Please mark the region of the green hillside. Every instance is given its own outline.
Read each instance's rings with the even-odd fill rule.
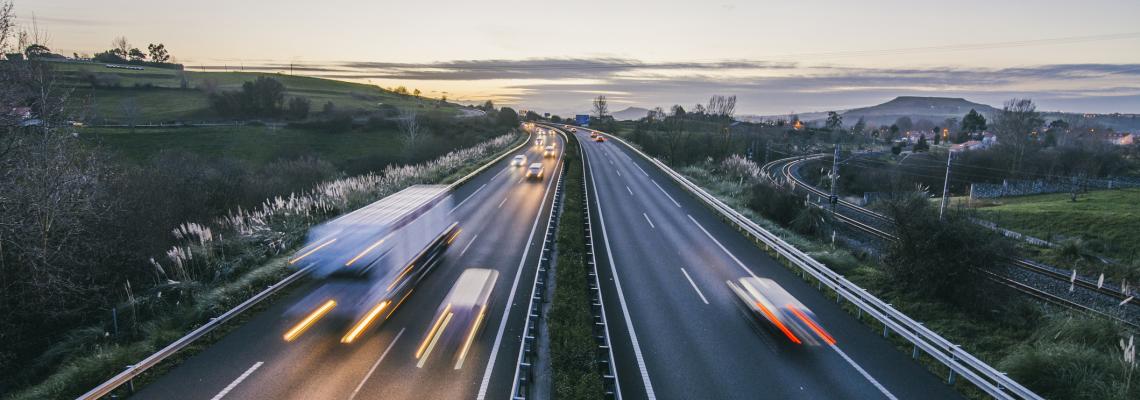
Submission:
[[[279,80],[286,88],[286,97],[306,97],[312,102],[313,111],[319,111],[324,104],[331,101],[340,110],[363,111],[377,111],[382,104],[403,108],[411,107],[437,110],[437,101],[398,94],[370,85],[325,79],[283,74],[252,72],[199,72],[152,68],[141,70],[111,69],[100,63],[58,62],[54,66],[64,77],[66,85],[73,89],[69,101],[78,119],[89,121],[121,122],[134,115],[135,122],[140,124],[179,121],[202,121],[217,120],[218,116],[210,107],[208,96],[209,91],[239,90],[243,83],[264,75]],[[438,108],[443,113],[457,114],[459,106],[450,103]]]

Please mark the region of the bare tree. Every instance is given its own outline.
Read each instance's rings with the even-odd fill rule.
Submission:
[[[593,101],[593,105],[592,107],[593,113],[598,119],[602,119],[608,115],[608,103],[605,95],[598,95]]]
[[[1020,172],[1025,155],[1032,142],[1036,139],[1032,135],[1045,124],[1031,99],[1014,99],[1006,102],[994,122],[994,126],[999,136],[999,143],[1012,148],[1011,174],[1015,175]]]
[[[128,57],[131,46],[128,40],[124,36],[120,36],[112,40],[112,52],[118,55],[124,59]]]
[[[730,96],[716,95],[712,95],[709,100],[706,108],[706,112],[711,115],[730,118],[734,115],[736,99],[735,95]]]
[[[14,4],[10,1],[0,2],[0,53],[9,53],[10,40],[15,33],[16,27],[15,23]]]
[[[137,124],[140,111],[137,101],[134,97],[128,97],[130,98],[123,99],[121,103],[121,110],[125,123],[133,130]]]
[[[419,123],[415,109],[406,108],[401,110],[400,114],[398,118],[398,122],[402,135],[404,146],[405,157],[410,161],[414,156],[423,132],[423,128]]]

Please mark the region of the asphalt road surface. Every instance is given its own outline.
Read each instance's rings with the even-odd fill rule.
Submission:
[[[664,399],[825,399],[858,398],[939,399],[961,397],[956,391],[862,323],[749,241],[644,159],[615,140],[598,143],[590,140],[585,128],[577,133],[585,153],[598,266],[621,391],[625,399],[659,398]],[[751,323],[725,282],[752,275],[773,279],[815,313],[820,325],[836,339],[836,346],[808,347],[794,344],[769,327]]]
[[[563,142],[557,137],[558,156],[543,158],[542,148],[529,144],[519,151],[532,162],[542,162],[547,174],[541,181],[523,179],[524,167],[511,167],[509,156],[455,190],[452,215],[462,230],[442,260],[389,319],[370,329],[362,338],[347,346],[338,342],[348,327],[320,320],[295,341],[287,342],[281,337],[297,320],[282,317],[283,311],[316,287],[314,282],[299,283],[289,296],[278,300],[208,348],[189,359],[137,393],[135,399],[434,399],[509,398],[519,353],[526,308],[532,291],[543,234],[548,220],[554,192],[553,185],[561,169]],[[437,349],[419,362],[415,355],[434,323],[435,311],[463,270],[472,267],[489,268],[500,271],[482,329],[474,338],[468,355],[458,370],[451,349]]]

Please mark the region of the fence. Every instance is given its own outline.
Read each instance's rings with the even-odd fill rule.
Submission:
[[[957,376],[961,376],[989,395],[999,399],[1043,399],[1004,374],[907,316],[786,242],[781,238],[769,232],[670,168],[664,163],[648,155],[621,139],[611,135],[611,138],[621,143],[651,163],[728,222],[773,253],[779,258],[783,258],[792,266],[799,269],[805,278],[810,275],[815,280],[835,293],[837,302],[845,300],[857,308],[860,316],[865,313],[873,317],[882,324],[884,338],[893,332],[913,344],[913,357],[917,358],[920,350],[950,369],[947,382],[952,384]]]
[[[1070,192],[1075,188],[1082,191],[1093,189],[1115,189],[1140,187],[1140,178],[1128,177],[1111,177],[1103,179],[1095,178],[1083,178],[1073,177],[1068,180],[1059,179],[1045,180],[1041,179],[1035,180],[1005,180],[1000,184],[974,183],[970,185],[970,199],[976,199],[995,198],[1039,194]]]

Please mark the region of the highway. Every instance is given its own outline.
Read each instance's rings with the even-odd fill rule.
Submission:
[[[411,399],[510,398],[527,306],[532,291],[538,258],[553,199],[553,185],[561,170],[563,142],[557,137],[558,156],[543,158],[542,149],[530,143],[517,153],[528,155],[528,163],[542,161],[547,175],[540,182],[522,179],[526,167],[511,167],[509,156],[455,190],[451,215],[462,230],[441,261],[390,318],[366,332],[361,339],[349,345],[339,343],[346,326],[320,321],[293,342],[286,342],[282,336],[297,320],[281,317],[287,308],[315,288],[316,282],[304,282],[204,350],[175,367],[132,397],[140,399]],[[470,352],[458,369],[450,350],[436,350],[417,360],[416,354],[435,321],[435,312],[463,270],[474,267],[494,269],[499,272],[482,330],[473,338]]]
[[[600,144],[589,139],[586,129],[579,129],[578,135],[585,153],[592,223],[604,300],[622,396],[627,399],[699,399],[810,398],[817,399],[860,398],[936,399],[961,397],[956,391],[862,323],[775,260],[687,194],[668,177],[614,139]],[[815,313],[820,325],[837,340],[834,346],[807,347],[794,344],[770,329],[759,328],[748,320],[725,281],[756,275],[774,280]]]

